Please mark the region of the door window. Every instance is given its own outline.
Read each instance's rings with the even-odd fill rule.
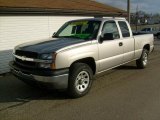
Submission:
[[[112,33],[113,35],[114,40],[115,39],[119,39],[120,37],[118,29],[116,24],[115,21],[108,21],[106,22],[105,22],[103,27],[102,32],[103,35],[107,33]]]

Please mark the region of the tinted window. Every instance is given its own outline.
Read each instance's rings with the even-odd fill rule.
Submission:
[[[105,23],[103,27],[102,33],[104,34],[108,33],[112,33],[113,34],[113,38],[116,39],[120,38],[119,32],[116,24],[114,21],[109,21],[105,22]]]
[[[90,39],[95,39],[97,36],[98,31],[101,23],[100,21],[86,20],[77,20],[79,21],[74,21],[68,22],[61,27],[55,35],[54,37],[60,37],[73,38],[89,40]]]
[[[140,31],[146,31],[148,29],[146,28],[145,28]]]
[[[122,33],[123,38],[124,37],[130,37],[130,34],[129,29],[126,23],[127,22],[120,21],[118,22]]]
[[[147,31],[151,31],[151,29],[149,28],[147,28]]]

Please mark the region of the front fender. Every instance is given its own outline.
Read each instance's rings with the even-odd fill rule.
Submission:
[[[78,48],[71,49],[64,51],[58,53],[56,57],[55,63],[56,69],[59,69],[66,68],[70,67],[72,63],[78,60],[90,57],[91,59],[92,57],[95,61],[98,60],[98,48],[96,44],[91,44],[91,45],[80,47],[76,47]]]

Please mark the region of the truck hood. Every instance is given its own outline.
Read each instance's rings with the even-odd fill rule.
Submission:
[[[15,50],[19,50],[28,51],[39,53],[47,53],[56,52],[56,51],[69,46],[85,42],[88,42],[82,39],[70,38],[49,38],[51,39],[47,39],[39,41],[30,42],[18,45],[19,46],[16,46]]]

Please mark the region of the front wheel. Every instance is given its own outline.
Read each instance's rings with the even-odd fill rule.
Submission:
[[[87,94],[89,91],[91,87],[93,80],[92,81],[93,75],[93,73],[91,69],[87,64],[83,63],[75,63],[71,68],[70,70],[69,81],[68,93],[71,97],[76,98],[81,97]]]
[[[141,58],[136,61],[137,67],[141,69],[143,69],[147,66],[148,62],[148,55],[149,51],[145,49],[143,49],[142,53]]]

